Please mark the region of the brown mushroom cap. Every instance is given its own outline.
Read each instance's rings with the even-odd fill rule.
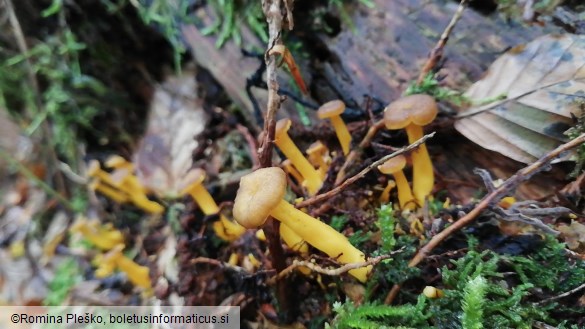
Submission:
[[[241,225],[247,228],[256,228],[264,224],[272,209],[276,207],[280,201],[282,201],[285,193],[287,184],[286,175],[282,169],[278,167],[269,167],[267,168],[262,168],[242,177],[240,181],[240,185],[234,202],[233,213],[234,219]]]
[[[286,118],[277,121],[275,129],[275,138],[278,139],[284,134],[288,134],[287,133],[290,128],[292,123],[290,119]]]
[[[317,114],[320,119],[330,118],[330,117],[339,115],[344,112],[345,108],[345,104],[340,100],[334,100],[328,102],[324,104],[318,109]]]
[[[420,94],[416,94],[403,97],[393,102],[386,107],[384,113],[384,119],[386,127],[392,130],[405,128],[407,126],[412,123],[419,126],[423,126],[428,124],[434,120],[438,112],[438,107],[434,98],[428,95]]]
[[[180,194],[182,195],[188,193],[191,189],[193,185],[201,184],[204,180],[206,176],[206,174],[204,170],[200,168],[194,168],[188,172],[183,180],[183,182],[180,186]]]
[[[406,164],[406,160],[405,156],[401,155],[392,158],[388,160],[384,163],[382,165],[378,166],[378,170],[383,173],[386,174],[392,174],[404,168]]]

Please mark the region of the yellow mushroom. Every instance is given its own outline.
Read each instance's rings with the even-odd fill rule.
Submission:
[[[128,186],[128,189],[141,191],[146,194],[146,189],[139,181],[137,177],[133,174],[134,170],[134,164],[128,161],[124,158],[118,155],[111,155],[105,162],[105,166],[114,170],[111,175],[114,181],[119,181],[124,185]]]
[[[386,127],[391,130],[401,129],[405,129],[408,136],[409,143],[412,143],[423,137],[423,131],[422,127],[433,121],[438,112],[437,104],[433,98],[427,95],[418,94],[400,98],[389,105],[385,108],[384,119]],[[432,163],[425,144],[421,144],[417,149],[412,152],[413,170],[413,192],[416,199],[420,205],[424,204],[426,196],[430,194],[434,185],[434,176]]]
[[[289,160],[291,159],[287,159],[283,161],[282,160],[281,165],[284,171],[291,176],[297,181],[297,183],[301,184],[304,180],[302,176],[298,171],[292,164],[293,163]]]
[[[423,291],[423,293],[427,298],[431,299],[435,299],[444,297],[444,293],[443,290],[436,288],[432,286],[426,286]]]
[[[389,201],[390,192],[396,187],[396,182],[393,180],[389,180],[386,186],[382,192],[379,198],[380,203],[384,203],[383,204],[390,202]]]
[[[109,185],[113,186],[117,185],[116,184],[108,173],[102,170],[100,166],[99,161],[95,160],[90,160],[87,167],[87,176],[91,178],[95,178]]]
[[[182,195],[189,194],[199,206],[202,212],[206,215],[213,215],[219,213],[219,207],[210,194],[202,184],[206,176],[205,171],[201,169],[197,168],[189,171],[184,179],[183,186],[180,193]]]
[[[330,164],[328,160],[330,160],[327,147],[321,142],[317,141],[309,146],[306,152],[308,157],[309,162],[314,166],[318,168],[323,180],[325,178]]]
[[[180,193],[181,195],[188,194],[191,196],[198,205],[203,213],[208,216],[218,214],[220,210],[219,207],[202,183],[206,176],[205,171],[199,168],[188,171]],[[232,241],[236,239],[245,232],[244,228],[226,218],[222,213],[218,222],[211,224],[217,236],[227,241]]]
[[[408,182],[402,170],[406,164],[406,159],[403,155],[399,155],[395,157],[388,160],[383,164],[377,167],[379,171],[385,174],[389,174],[393,175],[397,189],[400,208],[403,210],[413,210],[416,205]],[[389,185],[391,184],[389,181]]]
[[[151,284],[149,276],[149,271],[148,267],[139,265],[122,254],[122,250],[124,249],[124,245],[119,245],[104,255],[102,255],[96,259],[98,266],[95,273],[96,277],[101,278],[106,277],[112,274],[115,268],[116,268],[125,273],[130,281],[135,285],[144,288],[150,288]]]
[[[295,168],[300,172],[304,179],[302,183],[307,189],[310,196],[316,194],[321,187],[323,182],[319,173],[309,162],[303,155],[288,135],[288,131],[291,125],[291,119],[281,119],[276,123],[275,139],[275,143],[288,159],[290,159]]]
[[[99,221],[95,220],[89,221],[85,219],[82,219],[77,221],[71,226],[70,231],[75,233],[79,233],[90,242],[97,247],[103,250],[109,250],[124,242],[123,234],[118,230],[114,229],[111,225],[100,225]]]
[[[330,119],[342,148],[344,155],[348,155],[352,138],[341,116],[345,109],[345,104],[340,100],[334,100],[324,104],[318,109],[317,114],[320,119]]]
[[[112,187],[101,183],[100,180],[94,180],[89,183],[88,187],[92,190],[98,192],[119,203],[124,203],[129,201],[129,196],[123,192],[119,191]]]
[[[308,254],[308,246],[306,242],[302,238],[286,225],[281,223],[279,231],[280,231],[280,235],[285,243],[289,247],[294,251],[296,251],[304,255]]]
[[[346,237],[329,226],[310,216],[283,200],[287,184],[286,175],[283,170],[277,167],[261,168],[241,178],[240,185],[234,204],[234,218],[243,226],[247,228],[256,228],[264,224],[268,216],[272,216],[293,231],[301,238],[314,247],[342,263],[356,263],[365,261],[365,255],[349,243]],[[350,270],[349,273],[360,281],[365,282],[372,266],[362,268]]]

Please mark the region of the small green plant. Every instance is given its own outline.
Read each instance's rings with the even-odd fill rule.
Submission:
[[[411,82],[404,93],[405,96],[415,94],[427,94],[432,96],[438,100],[444,100],[459,105],[466,103],[469,103],[469,99],[464,96],[462,92],[441,86],[439,81],[438,81],[433,73],[428,73],[425,77],[420,85],[416,83],[416,81]]]
[[[485,296],[487,285],[486,280],[481,276],[477,276],[477,277],[469,281],[464,289],[463,303],[462,301],[463,308],[462,325],[464,329],[483,329],[483,312],[485,301]]]
[[[81,281],[82,277],[76,261],[74,258],[67,258],[58,265],[53,278],[49,283],[49,291],[43,303],[44,305],[51,306],[57,306],[61,305],[68,295],[71,288],[75,286],[75,284]]]
[[[350,300],[344,303],[336,302],[333,305],[333,310],[337,315],[332,323],[325,326],[325,328],[337,328],[341,329],[352,328],[366,329],[373,328],[385,328],[389,329],[394,328],[429,328],[427,321],[428,315],[424,311],[427,300],[424,296],[420,296],[414,305],[410,304],[395,306],[390,306],[377,303],[367,303],[358,307],[354,305]],[[390,322],[393,325],[389,326]]]

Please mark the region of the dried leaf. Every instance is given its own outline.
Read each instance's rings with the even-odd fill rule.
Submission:
[[[563,133],[573,124],[572,117],[581,115],[585,98],[585,36],[568,35],[546,35],[522,46],[515,47],[499,58],[491,65],[485,77],[470,87],[466,95],[474,100],[483,100],[505,95],[504,100],[471,109],[460,114],[455,126],[458,131],[474,142],[487,149],[495,151],[520,162],[531,163],[567,139]]]
[[[134,157],[137,175],[144,186],[162,196],[176,196],[179,191],[180,182],[192,165],[192,152],[197,147],[198,143],[195,137],[204,130],[207,119],[206,115],[197,98],[197,88],[194,73],[186,71],[182,76],[170,78],[161,86],[156,89],[151,107],[147,131]]]

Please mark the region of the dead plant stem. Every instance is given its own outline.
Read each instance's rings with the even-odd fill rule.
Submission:
[[[418,77],[417,81],[417,85],[421,85],[421,84],[424,79],[428,74],[437,64],[441,59],[443,55],[444,48],[454,27],[461,18],[464,10],[467,5],[468,0],[461,0],[461,1],[456,11],[451,20],[443,32],[439,40],[435,46],[430,52],[429,57],[427,61],[423,67]]]

